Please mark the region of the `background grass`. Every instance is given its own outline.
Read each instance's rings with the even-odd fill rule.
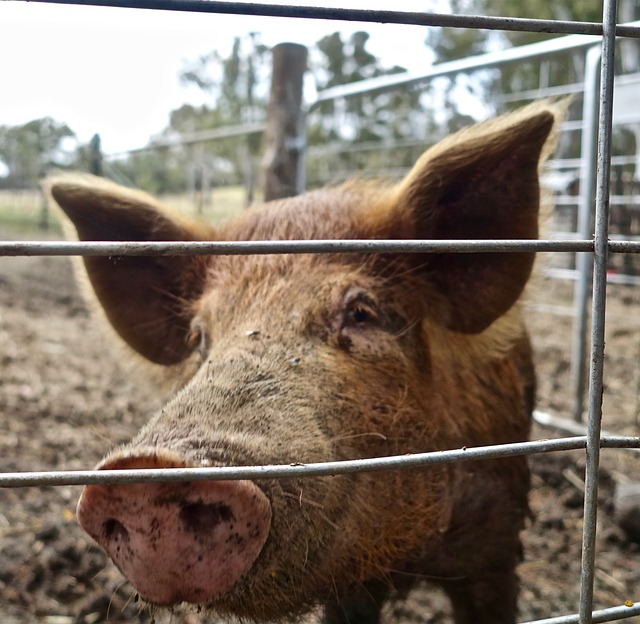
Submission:
[[[44,195],[38,190],[0,190],[0,239],[26,238],[41,239],[62,238],[62,231],[56,209],[47,205]],[[220,187],[211,191],[209,201],[205,202],[187,193],[162,197],[161,201],[197,218],[201,218],[214,224],[218,224],[242,211],[246,205],[245,193],[243,187]]]

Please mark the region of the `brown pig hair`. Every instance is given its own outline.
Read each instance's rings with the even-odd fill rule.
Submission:
[[[162,228],[161,222],[169,221],[183,234],[183,240],[270,240],[336,238],[411,238],[416,227],[405,208],[403,198],[416,195],[412,173],[397,185],[381,180],[366,180],[355,177],[337,186],[307,193],[297,198],[294,206],[286,200],[253,207],[216,229],[205,223],[184,215],[162,204],[145,192],[116,185],[102,178],[75,173],[55,176],[44,183],[46,194],[52,198],[52,188],[61,183],[66,185],[68,194],[80,200],[90,195],[109,199],[116,198],[122,207],[144,205],[156,212],[156,228]],[[459,332],[448,329],[435,319],[424,319],[426,333],[450,349],[436,349],[454,359],[460,354],[468,361],[469,356],[481,366],[483,361],[508,352],[514,337],[522,334],[521,298],[515,304],[484,330],[477,332]],[[569,100],[547,101],[535,103],[509,115],[496,118],[460,131],[442,140],[423,154],[412,171],[420,170],[427,163],[455,153],[455,146],[466,143],[481,145],[487,141],[504,141],[502,131],[524,122],[539,112],[557,120],[564,118]],[[187,315],[209,280],[216,280],[216,272],[235,263],[236,257],[192,256],[184,264],[179,292],[165,293]],[[400,276],[415,275],[417,283],[423,281],[420,275],[429,260],[408,262],[400,256],[366,254],[359,257],[362,270],[373,270],[384,280]],[[76,258],[74,263],[85,297],[104,319],[104,310],[97,303],[81,258]],[[197,364],[197,358],[188,358],[170,369],[169,376],[175,379],[177,370],[184,369],[180,379],[188,379]],[[558,123],[543,144],[539,164],[539,170],[555,146]],[[67,238],[77,239],[78,235],[67,219],[62,220]],[[283,268],[296,261],[292,255],[280,257],[278,264]],[[267,272],[274,262],[256,262],[254,266]],[[307,261],[313,263],[323,261],[312,255]],[[343,261],[353,266],[353,254]],[[167,368],[150,365],[149,369],[159,371]],[[436,302],[439,295],[433,291],[429,296]],[[429,215],[420,217],[424,223],[429,223]],[[179,240],[170,236],[159,240]],[[439,331],[429,331],[434,323]],[[319,214],[318,203],[325,205]],[[330,192],[329,202],[322,200]],[[252,280],[262,277],[253,273]],[[125,347],[129,354],[136,351]],[[314,210],[304,208],[313,204]]]

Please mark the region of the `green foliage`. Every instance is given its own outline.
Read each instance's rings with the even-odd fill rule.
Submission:
[[[166,136],[169,136],[173,133],[186,134],[194,133],[203,130],[214,128],[219,126],[226,125],[224,114],[217,108],[211,108],[205,105],[199,107],[188,104],[184,104],[179,108],[171,111],[169,127],[162,133]]]
[[[419,95],[413,91],[396,91],[392,93],[367,94],[351,97],[343,101],[324,102],[310,121],[309,136],[310,145],[336,140],[356,142],[390,140],[411,134],[411,117],[421,109]],[[399,66],[385,68],[379,60],[365,48],[371,35],[359,30],[345,40],[338,31],[324,37],[317,43],[311,68],[318,91],[336,86],[348,84],[379,76],[401,73],[406,70]]]
[[[209,104],[198,107],[185,105],[171,112],[169,125],[159,138],[179,137],[215,128],[263,120],[266,116],[267,98],[271,69],[271,55],[256,32],[243,37],[237,37],[228,57],[216,50],[185,65],[179,77],[184,83],[196,86],[208,95]],[[137,185],[144,180],[147,189],[171,192],[178,177],[162,167],[173,167],[183,171],[183,188],[187,185],[184,176],[191,176],[191,186],[196,189],[208,183],[243,183],[250,189],[257,179],[262,146],[261,135],[251,135],[172,149],[169,153],[171,164],[161,167],[150,153],[131,157],[128,163],[118,163],[118,170]],[[328,103],[310,117],[308,128],[309,145],[319,145],[335,140],[355,143],[372,142],[390,142],[397,138],[414,137],[425,127],[419,93],[409,90],[350,98],[340,104]],[[319,90],[331,87],[404,71],[402,67],[385,67],[377,57],[368,50],[369,33],[359,31],[346,38],[337,32],[322,38],[311,51],[310,68]],[[337,167],[354,167],[347,157],[341,154],[334,160]],[[393,165],[404,166],[404,156],[393,153]],[[362,156],[357,166],[365,167],[370,163]],[[312,157],[309,164],[313,171],[314,165]]]
[[[507,65],[502,71],[492,90],[505,93],[522,91],[542,87],[575,83],[582,80],[584,69],[584,51],[568,51],[554,56],[551,62],[547,59],[531,61],[527,63]],[[513,0],[479,0],[480,9],[490,15],[558,20],[589,21],[602,21],[602,0],[583,0],[571,3],[555,2],[546,2],[542,0],[527,0],[526,4]],[[506,45],[519,46],[559,36],[522,32],[503,33]]]
[[[230,56],[224,57],[216,50],[187,65],[180,75],[181,82],[198,86],[210,97],[211,104],[197,108],[186,105],[171,113],[170,125],[164,134],[173,135],[264,120],[266,114],[268,77],[270,73],[270,56],[268,48],[261,43],[259,33],[249,33],[246,37],[235,37]],[[191,182],[197,186],[206,182],[199,177],[212,175],[214,182],[218,181],[224,169],[226,178],[234,184],[244,180],[250,200],[253,194],[261,148],[261,137],[257,135],[242,136],[183,149],[185,158],[198,161],[199,172]]]
[[[7,175],[0,180],[0,184],[7,188],[34,188],[49,167],[64,167],[69,162],[69,155],[62,150],[63,139],[76,136],[68,126],[49,117],[45,117],[17,126],[0,125],[0,159],[7,169]]]
[[[107,173],[121,182],[147,191],[155,195],[160,195],[184,191],[184,165],[182,158],[171,149],[163,148],[132,154],[126,160],[110,163]]]
[[[235,37],[230,55],[226,57],[216,50],[186,65],[179,77],[183,83],[196,85],[209,96],[218,117],[218,125],[231,125],[259,120],[263,118],[266,105],[266,95],[265,84],[268,80],[270,56],[268,47],[260,43],[260,35],[254,32],[244,37]]]
[[[326,103],[314,110],[307,120],[307,144],[313,148],[330,144],[343,145],[346,149],[336,149],[328,159],[326,153],[315,156],[312,148],[309,152],[307,161],[308,181],[311,185],[340,177],[356,170],[384,171],[390,169],[404,169],[408,167],[419,149],[424,147],[430,128],[420,90],[408,89],[362,95]],[[270,55],[257,34],[236,38],[229,56],[225,57],[215,51],[188,64],[180,75],[182,80],[203,90],[210,98],[209,105],[198,108],[184,106],[172,113],[170,125],[163,134],[170,136],[264,119],[266,115],[266,98],[270,77]],[[372,78],[404,72],[404,67],[386,65],[369,50],[370,36],[366,31],[358,31],[346,36],[337,31],[326,36],[310,48],[309,70],[319,91]],[[255,182],[262,148],[260,135],[224,140],[194,148],[182,148],[185,167],[190,160],[208,158],[209,166],[216,168],[222,163],[232,167],[231,180],[249,186]],[[417,148],[394,149],[392,144],[397,141],[422,142]],[[379,147],[382,143],[386,146],[382,156]],[[221,174],[220,170],[214,177],[214,182]]]
[[[465,58],[469,56],[480,54],[486,51],[487,39],[489,35],[486,31],[475,29],[430,28],[427,32],[426,45],[431,48],[435,55],[435,62],[444,62],[449,60]],[[480,15],[483,11],[478,7],[473,7],[473,5],[483,4],[485,0],[450,0],[450,9],[453,14],[475,13]]]
[[[319,106],[307,120],[307,141],[310,148],[307,160],[308,185],[313,186],[350,175],[355,171],[386,172],[391,169],[404,169],[414,155],[407,149],[398,150],[390,146],[398,140],[424,138],[427,125],[420,94],[417,90],[404,89],[392,91],[364,94],[326,102]],[[361,30],[346,37],[336,32],[322,38],[311,52],[311,71],[319,91],[372,78],[404,72],[401,66],[387,67],[366,48],[371,35]]]
[[[569,84],[581,81],[583,74],[583,51],[569,51],[554,55],[550,62],[549,57],[504,65],[497,71],[490,73],[485,71],[481,78],[478,73],[474,79],[477,86],[475,95],[487,103],[496,101],[500,94],[516,93],[541,87]],[[519,18],[600,22],[602,18],[602,0],[561,1],[532,0],[449,0],[451,13],[458,13]],[[555,34],[529,32],[487,31],[467,29],[439,29],[431,29],[426,41],[436,53],[436,62],[443,62],[482,53],[489,50],[529,44],[560,36]],[[456,102],[454,98],[449,97],[446,103],[452,119],[455,115]],[[457,77],[449,82],[448,95],[453,92],[461,78]]]
[[[583,21],[600,22],[602,18],[602,0],[580,0],[580,2],[570,1],[528,0],[524,2],[520,0],[473,0],[474,11],[487,15],[535,19],[574,21]],[[559,35],[546,35],[537,33],[517,32],[505,32],[504,35],[512,45],[521,45],[538,41],[542,38],[556,37]]]
[[[548,56],[503,65],[493,70],[483,70],[466,75],[461,74],[442,80],[445,85],[442,105],[445,111],[447,130],[453,131],[471,120],[459,111],[466,104],[475,100],[476,105],[499,110],[511,106],[519,106],[522,102],[512,98],[506,100],[511,103],[505,106],[502,101],[504,95],[533,91],[543,88],[578,83],[584,78],[584,50],[563,52]],[[602,0],[553,0],[448,0],[451,13],[519,18],[600,22],[602,18]],[[472,29],[430,28],[425,42],[434,50],[436,63],[461,59],[495,50],[535,43],[560,36],[556,34],[525,32],[493,31]]]

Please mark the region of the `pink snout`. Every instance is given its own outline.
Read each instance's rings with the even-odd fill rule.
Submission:
[[[136,589],[143,599],[156,604],[168,606],[182,602],[205,603],[229,591],[252,566],[262,549],[269,533],[271,521],[271,506],[265,494],[252,481],[199,481],[184,483],[153,483],[86,486],[78,504],[77,515],[82,528],[101,546]],[[134,456],[118,456],[108,459],[98,468],[104,470],[188,467],[184,459],[175,453],[155,450],[151,453]]]

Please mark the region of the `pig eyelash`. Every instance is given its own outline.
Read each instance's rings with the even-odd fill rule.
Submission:
[[[191,350],[197,350],[199,353],[203,361],[206,359],[209,349],[209,339],[204,327],[202,320],[196,317],[192,322],[190,330],[186,338],[186,343]]]
[[[361,332],[378,325],[379,317],[378,311],[364,291],[357,290],[346,297],[338,317],[338,333],[337,338],[339,346],[347,351],[351,350],[352,344],[352,334]]]
[[[342,322],[342,329],[352,327],[361,328],[367,325],[376,324],[379,320],[379,313],[375,304],[364,292],[359,292],[346,301]]]
[[[378,315],[372,307],[362,303],[358,302],[348,309],[345,318],[345,324],[359,326],[369,323],[374,322],[378,320]]]

